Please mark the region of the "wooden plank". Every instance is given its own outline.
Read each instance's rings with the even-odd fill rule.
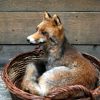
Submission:
[[[7,63],[16,56],[22,53],[29,52],[27,51],[32,51],[34,47],[30,45],[29,46],[25,45],[27,46],[23,45],[0,45],[0,64],[6,64]]]
[[[33,50],[34,47],[30,45],[0,45],[0,64],[6,64],[7,63],[16,56],[22,53],[28,52]],[[93,46],[88,46],[90,45],[86,46],[88,45],[73,45],[81,52],[83,52],[88,53],[100,59],[100,46],[98,46],[94,48]]]
[[[90,45],[92,46],[86,45],[74,45],[80,52],[87,53],[99,59],[100,59],[100,46],[95,46],[97,47]]]
[[[99,29],[100,23],[100,13],[98,12],[61,12],[55,12],[51,14],[53,15],[55,13],[60,16],[61,19],[65,29],[65,33],[70,43],[77,44],[100,44],[100,27]],[[36,31],[35,29],[37,25],[41,22],[43,15],[43,13],[39,12],[0,12],[0,44],[27,44],[26,37],[30,35]]]
[[[0,0],[0,11],[100,11],[100,0]]]

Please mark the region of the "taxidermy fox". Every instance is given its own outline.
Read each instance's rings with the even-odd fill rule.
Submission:
[[[52,16],[46,12],[45,12],[43,20],[37,27],[37,29],[35,33],[27,37],[27,38],[30,42],[34,44],[38,44],[43,43],[43,45],[46,45],[46,49],[48,53],[47,60],[46,68],[46,72],[44,72],[38,79],[38,74],[37,67],[34,63],[30,63],[27,65],[25,75],[22,82],[22,86],[23,90],[27,90],[31,93],[43,96],[47,96],[49,93],[51,89],[62,86],[69,85],[82,85],[88,88],[89,89],[94,89],[97,81],[98,80],[98,76],[97,72],[95,68],[91,63],[91,62],[84,58],[79,51],[78,51],[73,47],[69,44],[66,38],[64,33],[63,26],[59,18],[56,14]]]

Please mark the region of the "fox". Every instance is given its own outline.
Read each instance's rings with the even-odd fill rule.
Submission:
[[[42,22],[36,27],[36,32],[31,35],[28,36],[27,39],[30,43],[40,45],[40,44],[45,45],[45,48],[47,52],[47,57],[46,70],[40,77],[39,75],[36,64],[34,63],[33,62],[26,65],[26,69],[24,77],[22,81],[22,89],[25,90],[29,91],[30,93],[42,96],[47,96],[50,92],[52,89],[64,86],[77,85],[82,85],[91,90],[95,88],[97,84],[98,77],[98,73],[94,65],[88,60],[74,47],[69,43],[66,36],[64,32],[64,28],[62,23],[59,17],[55,14],[52,16],[47,12],[45,12],[43,18]]]

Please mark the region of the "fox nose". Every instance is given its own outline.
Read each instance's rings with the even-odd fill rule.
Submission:
[[[30,42],[29,38],[28,40],[27,38],[27,42]]]
[[[30,36],[28,36],[27,39],[28,42],[35,44],[36,43],[35,39],[34,39]]]
[[[30,36],[28,36],[27,39],[28,42],[30,42]]]
[[[28,42],[30,42],[30,36],[28,36],[27,39]]]

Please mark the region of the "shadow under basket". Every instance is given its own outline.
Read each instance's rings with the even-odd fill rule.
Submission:
[[[20,86],[21,80],[23,77],[25,73],[26,68],[25,68],[27,64],[31,62],[35,62],[40,68],[39,71],[41,75],[43,71],[45,71],[45,68],[43,69],[42,65],[43,67],[45,63],[46,62],[42,62],[43,59],[45,61],[45,53],[42,52],[44,51],[38,50],[33,50],[35,51],[24,53],[25,54],[21,54],[17,56],[8,64],[4,67],[3,74],[3,79],[5,83],[11,94],[13,100],[52,100],[61,99],[59,98],[63,97],[63,100],[100,100],[100,86],[97,87],[97,88],[93,90],[89,90],[85,87],[81,85],[75,85],[63,87],[60,87],[52,90],[50,94],[46,97],[39,96],[26,92],[22,90],[21,90]],[[91,64],[92,62],[99,71],[100,71],[100,60],[99,60],[92,56],[87,54],[83,53],[83,56],[87,59],[91,61]],[[80,94],[78,93],[83,92],[84,94],[84,96],[82,97],[75,98],[75,95]]]

